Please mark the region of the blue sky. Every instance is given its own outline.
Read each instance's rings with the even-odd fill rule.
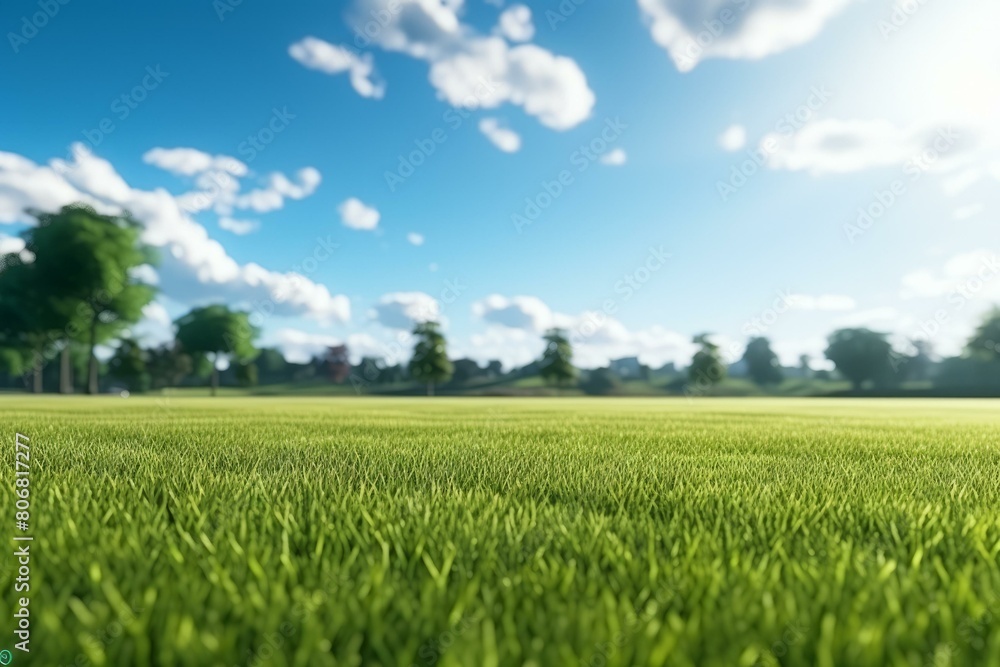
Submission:
[[[5,37],[0,66],[0,250],[17,250],[26,205],[50,209],[80,198],[106,210],[131,209],[164,259],[144,276],[159,283],[161,295],[137,332],[153,343],[169,336],[169,320],[195,304],[223,300],[254,310],[265,339],[298,359],[345,339],[356,353],[406,359],[411,345],[405,332],[417,319],[443,319],[454,354],[522,364],[538,354],[540,332],[555,325],[568,328],[585,367],[633,354],[654,365],[690,358],[692,334],[712,331],[734,357],[750,333],[768,335],[787,364],[803,353],[820,356],[825,335],[839,326],[863,325],[891,332],[899,343],[924,335],[943,353],[956,353],[981,312],[1000,297],[996,275],[1000,51],[980,27],[996,23],[998,7],[985,1],[717,0],[584,0],[550,3],[462,0],[363,0],[282,5],[249,2],[108,3],[101,8],[47,1],[4,3],[0,16]]]

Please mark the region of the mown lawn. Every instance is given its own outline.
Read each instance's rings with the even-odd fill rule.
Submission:
[[[14,651],[15,665],[706,665],[1000,665],[1000,400],[679,399],[37,398],[5,395],[0,397],[3,476],[4,540],[14,537],[14,432],[31,437],[31,656]],[[0,648],[13,648],[14,557],[0,558]]]

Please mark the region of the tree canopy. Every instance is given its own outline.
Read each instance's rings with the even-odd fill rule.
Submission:
[[[409,366],[410,375],[416,380],[426,383],[428,395],[433,395],[435,384],[444,383],[451,379],[454,371],[453,364],[448,358],[445,338],[436,322],[425,322],[417,325],[414,329],[413,333],[417,340]]]

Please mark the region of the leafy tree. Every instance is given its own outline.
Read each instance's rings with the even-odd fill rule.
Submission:
[[[453,376],[453,366],[447,355],[446,341],[436,322],[425,322],[417,325],[412,333],[418,338],[409,367],[410,375],[415,379],[426,383],[428,396],[434,395],[434,384],[446,382]]]
[[[224,357],[239,363],[245,363],[253,360],[258,355],[253,343],[259,334],[258,328],[249,323],[249,313],[232,311],[226,305],[213,305],[194,309],[176,321],[178,340],[185,352],[195,355],[205,355],[210,357],[211,367],[211,394],[215,395],[219,385],[219,374],[218,367],[220,359]]]
[[[554,328],[547,331],[544,337],[546,346],[539,364],[539,373],[546,383],[557,386],[562,386],[570,383],[577,375],[577,371],[572,363],[573,351],[570,343],[562,329]]]
[[[487,374],[491,377],[497,378],[503,376],[503,366],[501,361],[497,360],[491,360],[487,365],[486,370]]]
[[[454,373],[453,374],[453,380],[459,384],[466,384],[472,380],[482,375],[484,371],[477,362],[471,359],[460,359],[453,362]]]
[[[590,372],[585,380],[580,384],[580,388],[586,393],[592,395],[607,395],[613,393],[620,388],[621,382],[617,375],[608,368],[599,368]]]
[[[258,366],[252,361],[247,363],[239,363],[236,365],[235,372],[236,379],[241,387],[252,387],[257,386],[259,380],[258,373]]]
[[[811,360],[810,356],[806,354],[802,354],[799,358],[799,363],[802,374],[802,377],[808,379],[812,374],[812,370],[810,366],[810,362]]]
[[[47,354],[59,336],[61,327],[66,323],[53,308],[40,286],[38,266],[33,262],[26,262],[17,254],[4,255],[0,275],[0,346],[25,359],[27,367],[22,367],[22,371],[32,370],[32,389],[36,394],[43,391],[42,372]]]
[[[68,344],[71,339],[80,339],[89,349],[88,393],[98,393],[99,364],[94,351],[98,344],[115,337],[125,328],[141,320],[143,308],[153,299],[156,291],[133,276],[134,269],[154,261],[152,251],[140,242],[141,225],[129,216],[109,216],[99,214],[89,206],[74,203],[55,213],[33,212],[38,223],[25,233],[26,249],[34,255],[39,289],[65,322],[63,371],[69,370]],[[62,383],[64,390],[69,383],[65,378]]]
[[[981,323],[974,334],[967,343],[966,351],[969,356],[990,360],[1000,360],[1000,308],[996,307],[985,314]]]
[[[855,390],[859,390],[866,381],[882,383],[892,377],[891,346],[886,339],[886,335],[863,328],[850,328],[836,331],[830,336],[825,354],[828,359],[834,363],[838,372],[852,383]]]
[[[763,386],[780,384],[783,379],[783,373],[777,355],[771,350],[769,339],[761,337],[751,338],[748,343],[743,358],[750,378],[757,384]]]
[[[151,378],[152,386],[158,388],[175,386],[181,383],[187,376],[192,374],[194,366],[191,356],[185,353],[177,345],[165,345],[148,351],[147,356],[147,368]]]
[[[150,378],[147,368],[146,353],[135,340],[131,339],[122,340],[108,364],[108,374],[125,383],[129,390],[135,392],[148,390],[150,383]]]
[[[281,381],[287,379],[288,373],[288,364],[282,353],[278,350],[274,348],[262,348],[255,362],[258,368],[261,379],[266,383]]]
[[[726,368],[722,360],[719,347],[709,339],[709,334],[701,334],[693,337],[693,342],[701,347],[695,354],[688,372],[689,376],[689,382],[698,386],[709,387],[716,385],[726,377]]]

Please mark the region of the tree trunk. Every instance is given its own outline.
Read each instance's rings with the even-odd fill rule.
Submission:
[[[69,394],[73,393],[73,389],[72,370],[70,354],[70,343],[67,339],[65,342],[60,355],[60,393],[65,394]]]
[[[44,357],[41,349],[39,349],[35,355],[33,366],[33,385],[32,389],[33,393],[40,394],[43,390],[43,382],[42,371],[44,366],[43,361]]]
[[[95,395],[99,392],[98,379],[98,365],[95,352],[97,335],[98,315],[95,311],[93,316],[90,328],[89,351],[88,376],[88,386],[87,393],[91,395]]]

